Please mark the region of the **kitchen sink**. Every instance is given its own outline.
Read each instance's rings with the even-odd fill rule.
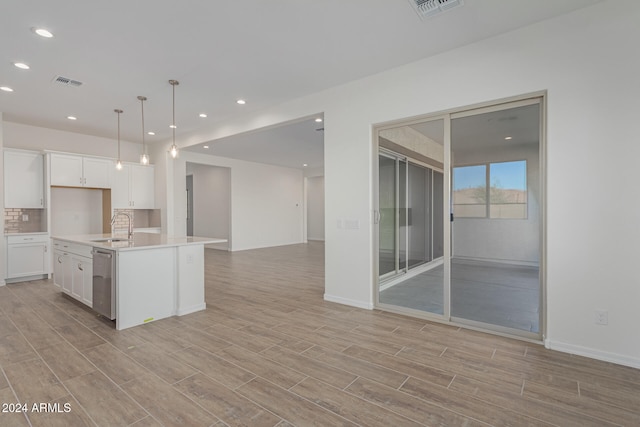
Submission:
[[[127,242],[130,240],[126,238],[104,238],[106,239],[101,239],[91,240],[92,242],[103,243],[122,242]]]

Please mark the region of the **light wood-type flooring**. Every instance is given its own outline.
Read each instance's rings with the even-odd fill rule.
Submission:
[[[550,351],[540,346],[374,310],[369,311],[323,301],[323,244],[314,243],[232,253],[206,250],[206,310],[186,316],[170,318],[118,332],[110,324],[58,292],[50,281],[37,281],[0,287],[0,403],[48,403],[69,404],[70,412],[0,413],[0,426],[240,426],[487,426],[584,426],[640,425],[640,370]]]

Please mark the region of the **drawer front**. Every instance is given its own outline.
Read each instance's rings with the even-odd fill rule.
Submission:
[[[49,236],[46,234],[39,234],[35,235],[7,235],[7,244],[33,243],[45,243],[49,240]]]
[[[68,242],[59,240],[53,240],[53,249],[82,256],[87,258],[92,259],[92,246],[85,245],[73,243]]]

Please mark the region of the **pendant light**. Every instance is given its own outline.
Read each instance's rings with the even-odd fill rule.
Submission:
[[[117,119],[118,127],[117,134],[118,154],[116,165],[116,169],[121,170],[123,166],[121,161],[120,152],[120,114],[124,111],[120,109],[113,109],[115,110],[113,111],[117,113],[118,121]]]
[[[144,121],[144,102],[148,99],[143,96],[138,96],[137,99],[141,101],[142,124],[142,153],[140,157],[140,164],[146,166],[149,164],[149,157],[146,152],[145,136]]]
[[[179,85],[179,82],[176,80],[169,80],[169,82],[172,86],[173,100],[172,109],[173,113],[172,118],[172,126],[171,124],[173,141],[169,151],[172,157],[172,158],[176,158],[178,154],[178,148],[175,142],[175,131],[176,127],[175,120],[175,86]]]

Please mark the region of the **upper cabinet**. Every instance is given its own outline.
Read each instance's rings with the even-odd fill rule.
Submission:
[[[17,151],[5,150],[4,155],[4,180],[5,208],[44,208],[44,163],[42,154],[25,151]]]
[[[64,154],[50,153],[51,167],[50,182],[52,186],[80,187],[97,188],[111,188],[111,174],[114,167],[112,161],[108,159],[104,159]]]
[[[123,169],[114,171],[114,182],[112,190],[112,207],[115,209],[151,209],[155,208],[155,201],[154,194],[155,190],[154,181],[154,167],[151,165],[145,166],[133,164],[123,164]]]

